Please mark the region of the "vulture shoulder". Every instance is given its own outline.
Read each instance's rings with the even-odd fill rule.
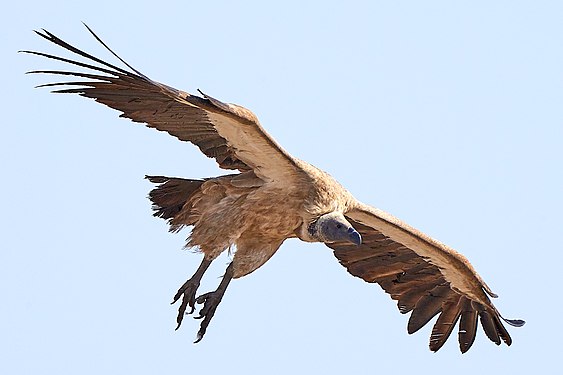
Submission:
[[[398,301],[398,307],[401,313],[411,312],[407,327],[408,333],[414,333],[425,325],[435,316],[440,313],[431,334],[429,347],[433,351],[439,350],[448,338],[459,320],[459,343],[461,352],[466,352],[474,342],[479,319],[488,338],[498,345],[503,341],[509,346],[512,342],[511,338],[502,321],[514,326],[520,326],[525,323],[520,320],[509,320],[502,317],[489,299],[496,296],[485,283],[465,257],[454,250],[424,234],[385,212],[359,203],[356,207],[345,213],[346,217],[362,236],[362,243],[359,247],[349,243],[329,243],[339,261],[351,274],[371,283],[378,283],[393,299]]]
[[[167,133],[183,141],[188,141],[198,146],[205,155],[215,159],[221,168],[238,170],[242,172],[253,171],[255,175],[266,181],[277,180],[289,180],[304,177],[296,160],[286,151],[263,129],[254,113],[241,106],[222,102],[200,91],[201,96],[191,94],[152,80],[133,68],[111,50],[91,29],[86,26],[90,32],[104,47],[130,69],[126,70],[106,62],[71,45],[45,30],[35,32],[51,42],[87,60],[87,63],[45,53],[32,51],[20,51],[64,62],[82,68],[86,71],[70,71],[50,70],[32,71],[27,73],[43,73],[75,77],[81,80],[45,84],[37,87],[59,87],[52,92],[61,93],[75,93],[95,100],[121,112],[121,116]]]

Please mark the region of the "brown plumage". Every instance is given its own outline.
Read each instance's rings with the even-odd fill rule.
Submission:
[[[115,54],[88,28],[91,34],[131,70],[126,70],[103,61],[68,44],[47,31],[37,32],[42,37],[90,61],[86,63],[38,52],[22,51],[85,68],[88,72],[57,71],[47,70],[29,72],[79,77],[79,81],[54,83],[41,86],[59,86],[58,93],[75,93],[95,100],[121,112],[121,116],[170,134],[181,140],[193,143],[207,156],[215,159],[221,168],[236,171],[232,174],[207,179],[188,179],[157,176],[146,177],[158,186],[149,194],[156,216],[168,220],[171,231],[180,231],[185,225],[192,228],[186,246],[200,250],[205,255],[196,273],[175,293],[174,302],[182,298],[177,320],[179,328],[188,306],[194,312],[196,304],[203,304],[198,317],[203,318],[196,342],[201,340],[232,278],[245,276],[263,265],[277,250],[287,238],[296,237],[308,242],[323,242],[333,250],[336,257],[349,273],[371,283],[378,283],[397,303],[401,313],[411,313],[407,327],[408,333],[414,333],[438,315],[430,339],[430,349],[436,351],[441,348],[459,321],[459,344],[462,352],[468,351],[474,341],[479,320],[488,338],[498,345],[503,341],[510,346],[511,339],[502,322],[521,327],[524,321],[503,319],[488,297],[496,297],[467,260],[462,255],[384,212],[362,204],[329,175],[313,166],[291,156],[267,134],[251,111],[237,105],[224,103],[200,92],[201,96],[193,95],[151,80],[133,68]],[[234,245],[236,252],[217,290],[195,297],[200,281],[212,261],[220,254]]]

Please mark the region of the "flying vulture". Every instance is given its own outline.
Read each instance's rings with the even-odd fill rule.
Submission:
[[[145,176],[157,186],[149,193],[155,215],[168,221],[171,231],[176,232],[185,227],[192,227],[186,246],[203,252],[203,260],[193,276],[180,287],[173,299],[174,303],[181,300],[177,317],[177,330],[186,314],[194,313],[196,303],[202,305],[198,318],[202,319],[196,342],[202,339],[231,280],[250,274],[270,259],[287,238],[298,238],[307,242],[322,242],[334,251],[334,255],[349,273],[370,283],[377,283],[395,300],[401,313],[411,312],[407,328],[409,335],[417,331],[437,315],[430,338],[429,349],[435,352],[441,348],[459,321],[459,343],[461,352],[465,352],[473,345],[479,320],[487,337],[498,346],[502,341],[510,346],[512,339],[502,322],[518,327],[525,323],[521,320],[509,320],[502,317],[489,298],[495,295],[464,256],[387,213],[360,202],[327,173],[289,154],[265,131],[252,111],[238,105],[225,103],[199,91],[199,95],[194,95],[152,80],[132,67],[112,51],[87,25],[90,34],[129,69],[123,69],[80,50],[45,30],[35,32],[47,40],[89,61],[83,62],[35,51],[21,51],[70,64],[85,69],[81,71],[38,70],[29,72],[74,77],[78,80],[45,84],[37,87],[55,86],[55,93],[76,93],[122,112],[120,116],[170,134],[180,140],[193,143],[207,156],[215,159],[220,167],[234,173],[212,178],[192,179],[158,176]],[[217,290],[203,294],[196,294],[202,277],[214,259],[231,247],[237,248]]]

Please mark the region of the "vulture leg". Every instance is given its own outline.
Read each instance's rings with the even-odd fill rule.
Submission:
[[[197,290],[200,284],[200,282],[205,272],[208,268],[212,261],[207,259],[204,256],[204,258],[197,270],[192,277],[185,282],[179,289],[175,295],[172,304],[178,301],[183,294],[182,302],[179,308],[178,312],[177,321],[177,325],[176,330],[180,328],[187,306],[189,305],[191,309],[188,313],[189,314],[193,313],[196,299],[195,296]]]
[[[233,262],[227,268],[222,280],[220,284],[216,290],[212,292],[206,293],[196,298],[196,302],[204,305],[200,311],[199,316],[195,317],[197,319],[203,319],[200,326],[196,339],[194,343],[198,343],[202,339],[211,320],[214,315],[216,310],[222,299],[229,284],[233,277]]]

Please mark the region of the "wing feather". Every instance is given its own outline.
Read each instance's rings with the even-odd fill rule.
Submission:
[[[472,345],[475,339],[476,335],[478,316],[478,312],[473,308],[470,300],[466,299],[465,301],[465,305],[462,311],[459,326],[459,334],[458,332],[460,349],[462,353],[467,352]]]
[[[420,284],[416,285],[400,294],[397,294],[395,299],[399,299],[397,305],[399,310],[402,314],[406,314],[414,309],[418,300],[423,293],[430,289],[436,284],[433,280],[432,282]]]
[[[444,300],[448,298],[451,292],[449,285],[443,284],[435,287],[420,298],[417,302],[410,316],[407,327],[408,334],[414,333],[425,325],[437,314],[441,311]]]
[[[429,345],[431,350],[436,351],[441,348],[450,335],[459,319],[459,344],[462,352],[467,351],[473,344],[479,319],[488,338],[498,344],[501,338],[510,346],[511,338],[500,319],[512,325],[523,325],[522,321],[505,320],[500,315],[486,294],[494,295],[482,280],[465,257],[437,241],[432,239],[388,214],[359,203],[355,208],[345,213],[346,217],[362,237],[362,244],[358,246],[343,242],[327,243],[341,263],[351,274],[371,283],[378,283],[395,300],[401,313],[411,313],[407,326],[408,334],[414,333],[424,326],[435,316],[439,315],[433,327]]]
[[[457,299],[446,301],[442,307],[442,311],[434,325],[431,334],[429,346],[430,350],[436,352],[442,347],[449,337],[455,326],[461,314],[461,308],[460,304],[463,298],[457,298]]]
[[[73,46],[45,30],[35,32],[51,42],[89,61],[88,63],[45,53],[32,51],[21,51],[70,64],[90,71],[88,72],[76,72],[60,70],[36,70],[28,73],[41,74],[51,74],[83,78],[85,81],[70,81],[44,84],[38,87],[59,87],[52,92],[61,93],[74,93],[94,100],[122,112],[120,116],[170,134],[181,140],[194,143],[207,156],[215,159],[221,168],[243,171],[254,171],[257,176],[265,180],[282,179],[286,180],[290,177],[303,177],[297,161],[275,142],[260,125],[255,115],[247,109],[233,104],[224,103],[200,92],[204,97],[190,94],[152,80],[129,65],[109,48],[91,29],[86,26],[95,38],[116,57],[131,70],[127,70],[104,61]]]
[[[484,331],[488,338],[492,341],[497,345],[501,343],[499,334],[497,330],[497,327],[495,323],[494,318],[491,314],[486,311],[480,311],[479,314],[480,320]]]

